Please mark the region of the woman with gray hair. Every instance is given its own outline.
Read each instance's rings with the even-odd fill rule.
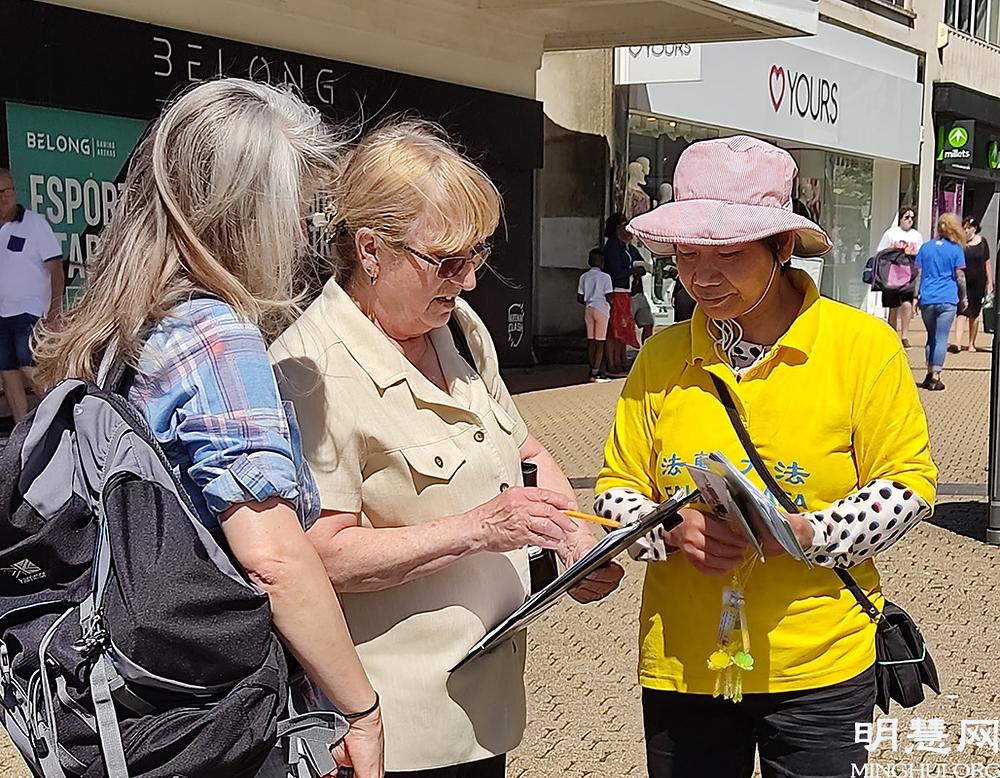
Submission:
[[[136,369],[129,397],[148,423],[205,527],[223,538],[237,564],[269,595],[275,630],[318,686],[352,720],[352,729],[334,756],[364,778],[381,778],[383,746],[378,699],[357,657],[335,591],[302,527],[318,509],[314,482],[300,459],[296,421],[283,410],[264,341],[295,310],[297,266],[308,245],[303,219],[315,190],[328,178],[339,142],[317,112],[287,92],[248,81],[225,79],[199,85],[171,104],[136,151],[116,214],[101,238],[101,251],[90,270],[86,292],[58,329],[43,328],[37,348],[40,376],[50,384],[71,376],[93,380],[109,349]]]

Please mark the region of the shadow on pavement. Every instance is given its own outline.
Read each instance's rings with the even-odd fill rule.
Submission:
[[[979,542],[985,542],[988,519],[988,503],[983,501],[960,501],[958,502],[940,502],[936,505],[934,516],[928,520],[931,524]]]
[[[541,365],[530,368],[517,368],[503,369],[501,373],[511,395],[584,384],[588,382],[589,370],[588,365],[575,365],[556,364],[552,365]]]

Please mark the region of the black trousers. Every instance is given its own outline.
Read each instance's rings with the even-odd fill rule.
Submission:
[[[745,695],[740,703],[710,696],[642,689],[642,698],[648,771],[650,778],[750,778],[753,772],[755,751],[759,753],[762,778],[852,778],[852,765],[866,765],[869,755],[863,743],[856,743],[855,724],[872,722],[875,698],[874,667],[852,679],[826,688],[796,692]]]
[[[384,778],[505,778],[506,772],[506,755],[499,755],[489,759],[447,767],[414,771],[386,772]]]

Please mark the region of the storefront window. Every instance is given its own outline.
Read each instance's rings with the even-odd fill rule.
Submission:
[[[829,152],[826,156],[826,175],[824,185],[823,223],[831,233],[833,249],[826,257],[822,279],[822,291],[824,295],[856,307],[863,305],[868,289],[862,280],[862,273],[870,252],[873,179],[873,162],[869,160]]]

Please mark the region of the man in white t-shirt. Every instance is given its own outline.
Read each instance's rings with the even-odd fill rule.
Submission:
[[[24,381],[28,381],[35,390],[31,349],[31,336],[35,325],[43,316],[61,311],[64,280],[61,246],[46,219],[38,213],[26,209],[17,203],[14,180],[9,170],[0,168],[0,282],[0,373],[6,398],[15,421],[19,421],[28,412]]]
[[[578,302],[585,305],[585,320],[588,343],[588,354],[591,371],[590,382],[601,382],[609,380],[602,375],[602,369],[610,316],[610,301],[613,290],[612,278],[603,271],[604,257],[601,248],[592,248],[589,253],[589,270],[580,276],[578,287]]]

